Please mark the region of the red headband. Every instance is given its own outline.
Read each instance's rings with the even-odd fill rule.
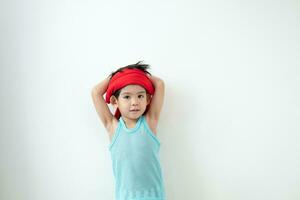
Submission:
[[[105,97],[106,103],[110,103],[110,98],[114,92],[128,85],[133,84],[140,85],[145,88],[145,89],[149,94],[153,95],[155,90],[154,86],[153,86],[152,82],[146,74],[146,73],[138,69],[126,69],[124,70],[119,72],[114,75],[111,79],[108,86]],[[119,119],[121,115],[119,110],[117,109],[115,113],[115,118]],[[146,109],[146,112],[149,108],[149,104]]]

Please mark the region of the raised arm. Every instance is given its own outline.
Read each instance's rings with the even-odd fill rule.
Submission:
[[[163,80],[155,76],[148,75],[148,76],[152,82],[155,88],[155,91],[153,95],[150,103],[150,107],[146,115],[147,120],[153,132],[156,133],[156,129],[161,111],[163,105],[165,89],[165,85]]]
[[[91,94],[96,111],[107,131],[110,133],[112,128],[112,125],[114,117],[110,111],[108,106],[103,96],[105,93],[107,89],[109,81],[109,78],[107,78],[105,79],[96,85],[92,88]]]

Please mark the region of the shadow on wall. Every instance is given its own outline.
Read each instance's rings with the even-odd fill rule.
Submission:
[[[201,167],[202,163],[201,154],[198,141],[201,140],[201,109],[200,92],[195,95],[196,91],[178,87],[174,88],[168,86],[165,99],[164,106],[160,121],[160,125],[159,138],[163,141],[161,151],[161,155],[165,179],[167,198],[175,200],[188,199],[199,199],[204,196],[205,190],[205,184],[203,171]]]

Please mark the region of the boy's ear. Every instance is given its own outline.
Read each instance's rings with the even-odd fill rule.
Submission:
[[[115,96],[111,96],[110,99],[111,104],[114,106],[118,105],[117,104],[117,100]]]
[[[152,95],[151,94],[147,94],[147,105],[149,105],[151,101],[152,97]]]

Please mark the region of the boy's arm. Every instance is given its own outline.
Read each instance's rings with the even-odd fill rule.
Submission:
[[[165,85],[163,80],[155,76],[148,75],[148,76],[152,82],[155,88],[155,91],[153,95],[150,103],[150,107],[146,115],[147,115],[150,120],[154,124],[154,128],[156,128],[156,127],[160,114],[163,104],[164,99]]]
[[[107,89],[109,81],[109,78],[106,78],[95,86],[93,88],[91,92],[92,100],[93,98],[93,103],[97,112],[97,113],[106,129],[109,133],[110,127],[111,129],[113,119],[114,117],[110,111],[108,106],[104,99],[103,95],[104,95]]]

